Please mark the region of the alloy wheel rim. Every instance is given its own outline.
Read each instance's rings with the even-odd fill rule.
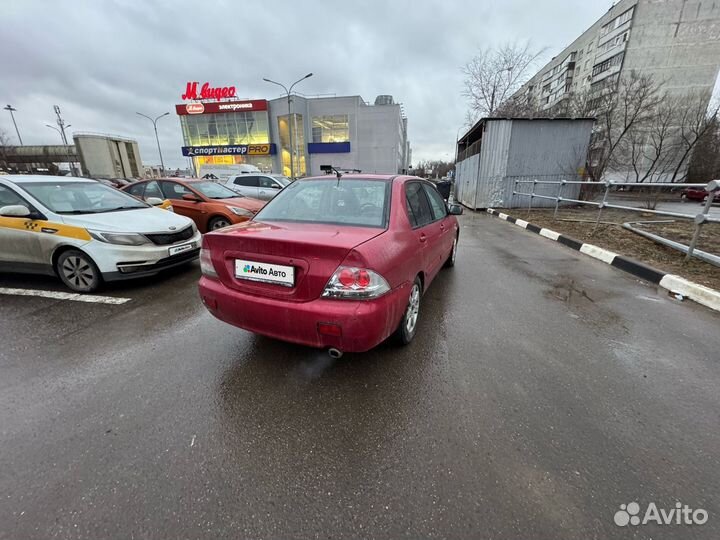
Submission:
[[[218,220],[213,223],[212,231],[213,230],[215,230],[229,226],[229,222],[224,220]]]
[[[414,284],[410,297],[406,319],[406,329],[408,334],[412,334],[415,329],[418,317],[420,305],[420,291],[418,285]]]
[[[63,275],[68,281],[77,287],[87,288],[91,285],[94,279],[94,273],[89,263],[89,262],[78,256],[73,256],[65,259],[62,266]]]

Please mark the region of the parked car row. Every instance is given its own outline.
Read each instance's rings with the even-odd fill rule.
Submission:
[[[441,269],[455,264],[460,229],[455,215],[462,213],[461,206],[448,206],[434,184],[411,176],[352,175],[307,178],[287,183],[267,205],[209,180],[164,179],[141,181],[118,190],[89,179],[40,176],[0,176],[0,270],[56,274],[72,291],[94,292],[103,282],[145,276],[200,258],[202,276],[199,285],[202,302],[215,317],[250,331],[292,342],[327,349],[337,358],[346,351],[361,352],[372,348],[394,334],[400,343],[408,344],[415,336],[423,295]],[[172,202],[174,213],[151,206],[162,199]]]

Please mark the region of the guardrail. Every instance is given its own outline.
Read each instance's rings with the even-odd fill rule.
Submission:
[[[685,261],[689,260],[693,255],[703,226],[707,223],[720,223],[720,218],[707,215],[715,197],[714,193],[720,190],[720,180],[714,180],[706,184],[648,183],[648,184],[613,182],[578,181],[566,180],[556,181],[535,179],[531,180],[522,180],[516,179],[513,195],[529,197],[528,212],[532,210],[533,199],[555,200],[553,219],[557,219],[558,210],[561,202],[565,202],[598,207],[598,212],[594,229],[595,231],[599,225],[603,209],[607,208],[648,213],[658,215],[682,218],[695,221],[695,230],[690,244],[687,248]],[[613,187],[657,188],[704,188],[708,195],[701,214],[688,214],[663,210],[656,210],[609,203],[608,198],[610,191]],[[562,197],[566,185],[590,185],[598,187],[604,185],[605,189],[601,202]],[[535,193],[537,185],[558,185],[556,196],[543,195]],[[518,191],[520,184],[532,184],[531,194]],[[669,247],[675,247],[670,244],[666,243]]]

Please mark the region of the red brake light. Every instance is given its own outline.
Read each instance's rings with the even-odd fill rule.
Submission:
[[[338,279],[343,286],[347,287],[351,287],[356,281],[353,269],[348,268],[344,268],[338,275]]]
[[[331,277],[322,294],[323,297],[351,299],[366,299],[375,298],[384,294],[390,290],[388,282],[380,275],[376,272],[372,270],[361,268],[340,266]]]
[[[367,287],[370,283],[371,279],[369,274],[367,270],[362,269],[358,271],[357,281],[359,287],[363,288]]]

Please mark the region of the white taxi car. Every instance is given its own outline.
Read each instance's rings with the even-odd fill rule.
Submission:
[[[156,208],[140,200],[90,179],[47,176],[15,175],[0,175],[0,271],[57,275],[71,289],[78,292],[92,292],[103,282],[152,275],[171,267],[187,263],[198,257],[202,237],[190,218]]]

